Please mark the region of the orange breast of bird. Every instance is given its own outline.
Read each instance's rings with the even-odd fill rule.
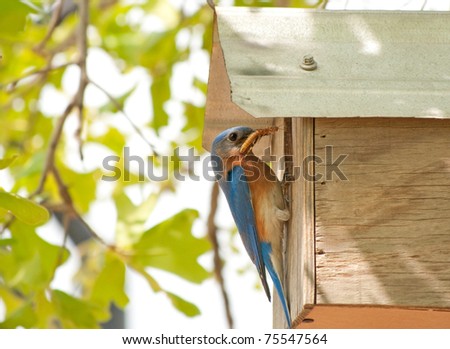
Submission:
[[[255,214],[256,225],[258,236],[261,241],[270,241],[270,229],[275,228],[273,225],[276,219],[274,210],[278,204],[279,188],[279,183],[275,174],[269,166],[254,155],[250,155],[245,157],[241,163],[246,175],[251,194],[252,203]]]

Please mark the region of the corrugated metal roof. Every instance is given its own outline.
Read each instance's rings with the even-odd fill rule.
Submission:
[[[255,117],[345,117],[368,116],[450,118],[450,12],[350,11],[311,11],[295,9],[216,7],[220,42],[224,53],[226,69],[230,80],[233,102]],[[299,67],[304,55],[312,55],[317,63],[317,70],[306,71]]]

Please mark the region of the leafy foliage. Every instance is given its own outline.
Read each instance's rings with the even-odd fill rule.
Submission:
[[[208,277],[208,273],[203,268],[197,261],[197,257],[205,252],[209,249],[209,242],[205,239],[200,239],[195,237],[190,234],[192,224],[199,214],[194,210],[184,210],[165,221],[155,226],[144,232],[136,242],[132,246],[133,254],[131,258],[131,265],[135,265],[140,268],[148,266],[157,268],[175,273],[182,268],[186,273],[182,277],[193,282],[200,283]]]
[[[1,1],[0,6],[0,133],[0,169],[4,178],[10,178],[0,191],[0,298],[6,308],[0,327],[7,328],[20,326],[28,327],[96,328],[109,319],[111,304],[123,309],[129,301],[125,287],[127,268],[145,277],[153,291],[165,293],[176,309],[189,316],[199,315],[199,308],[179,295],[166,291],[151,275],[150,267],[165,270],[198,284],[211,276],[196,260],[210,248],[206,239],[192,236],[191,229],[199,214],[194,210],[185,210],[153,227],[148,218],[161,193],[177,186],[170,177],[166,182],[141,182],[135,171],[125,167],[121,177],[114,184],[109,199],[114,202],[117,214],[115,242],[107,245],[100,236],[95,235],[69,252],[62,234],[60,247],[44,240],[47,233],[37,234],[36,225],[44,233],[52,227],[46,224],[52,212],[62,214],[64,221],[81,219],[98,200],[102,175],[106,172],[100,160],[86,169],[76,157],[77,150],[82,151],[92,146],[103,147],[107,154],[122,156],[124,148],[136,134],[125,129],[137,129],[150,135],[152,130],[158,133],[171,124],[167,103],[174,102],[171,87],[174,65],[188,60],[193,48],[189,46],[177,47],[176,40],[181,30],[192,35],[194,26],[202,26],[204,34],[198,36],[203,45],[194,49],[209,51],[212,14],[208,6],[200,6],[191,15],[165,0],[145,1],[92,0],[76,2],[77,11],[69,14],[55,26],[52,18],[57,10],[49,1]],[[102,61],[89,62],[94,49],[114,65],[118,81],[133,74],[146,77],[151,82],[147,92],[154,109],[139,122],[136,113],[128,115],[127,109],[144,85],[138,78],[126,89],[101,84],[102,74],[95,73]],[[80,58],[82,30],[81,23],[83,2],[88,4],[87,58],[88,70],[88,89],[80,90],[83,98],[65,117],[67,121],[58,136],[57,127],[79,86],[71,87],[66,81],[77,81],[75,68],[82,69]],[[53,287],[55,272],[70,258],[78,259],[82,263],[73,280],[80,292],[73,295]],[[190,121],[190,109],[186,108],[184,116],[199,153],[201,124],[198,115]],[[126,193],[126,187],[150,188],[152,193],[136,205]],[[158,22],[160,26],[148,30],[143,27],[149,21]],[[157,140],[142,141],[150,156],[155,150],[147,145]],[[97,93],[101,102],[89,103],[91,93]],[[92,154],[88,151],[83,157],[89,160]],[[189,106],[190,101],[174,101]],[[162,166],[158,160],[154,160],[154,166]]]
[[[164,289],[151,274],[152,268],[165,270],[193,283],[201,283],[212,275],[197,261],[210,247],[207,239],[192,236],[192,226],[199,216],[195,210],[186,209],[158,224],[148,221],[149,214],[158,203],[160,195],[168,190],[176,190],[177,184],[172,178],[159,182],[141,181],[141,173],[124,165],[123,148],[136,142],[152,156],[151,165],[160,168],[165,164],[157,156],[161,152],[172,156],[175,146],[193,146],[200,153],[204,110],[202,104],[174,94],[174,81],[181,79],[176,72],[182,63],[189,63],[197,53],[210,53],[212,12],[205,2],[200,2],[194,10],[177,7],[170,0],[64,0],[70,10],[57,20],[58,9],[51,0],[26,0],[22,1],[0,1],[0,228],[0,298],[6,313],[0,315],[0,328],[24,327],[29,328],[97,328],[111,317],[110,304],[123,309],[129,301],[125,287],[126,274],[131,270],[141,275],[153,291],[165,294],[176,309],[188,316],[200,314],[198,307],[185,299]],[[113,201],[116,213],[115,239],[108,243],[84,221],[94,206],[103,200]],[[76,259],[80,266],[73,278],[75,293],[64,292],[55,286],[55,275],[68,259]],[[120,158],[116,165],[122,169],[119,178],[106,186],[102,178],[109,175],[97,153]],[[69,237],[75,241],[81,230],[72,231],[70,222],[77,222],[89,232],[90,239],[69,249],[66,242]],[[46,240],[55,228],[48,222],[50,215],[61,217],[61,244],[53,244]],[[207,82],[205,77],[189,71],[190,88],[205,95]],[[236,5],[274,5],[276,1],[235,1]],[[129,189],[137,189],[146,194],[138,201],[129,194]],[[170,109],[175,106],[182,111],[183,120],[173,118]],[[164,139],[163,135],[169,128],[180,133],[171,139]],[[307,1],[289,1],[292,6],[305,6]],[[171,171],[183,164],[171,164]],[[82,19],[90,21],[88,27]]]

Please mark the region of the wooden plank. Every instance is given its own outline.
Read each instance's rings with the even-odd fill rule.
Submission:
[[[314,183],[301,177],[292,183],[291,188],[292,193],[290,200],[291,218],[288,225],[287,242],[287,295],[290,305],[291,318],[294,319],[303,311],[304,304],[314,303],[315,299],[315,276],[314,253]],[[313,145],[314,137],[313,133],[314,127],[314,120],[311,118],[294,118],[292,121],[292,136],[294,153],[293,160],[294,167],[301,166],[303,159],[308,156],[312,155],[314,150]],[[274,324],[274,328],[280,328],[280,321]]]
[[[315,136],[315,152],[325,162],[316,166],[316,173],[325,174],[325,168],[341,154],[349,154],[340,167],[348,180],[340,180],[335,176],[331,179],[322,178],[316,186],[317,303],[373,304],[450,307],[450,278],[448,270],[450,257],[450,120],[392,119],[353,119],[316,119]],[[333,160],[326,158],[326,146],[333,146]]]
[[[231,81],[233,101],[249,113],[257,117],[407,117],[450,118],[450,63],[450,16],[450,12],[398,11],[325,11],[297,9],[228,7],[217,7],[220,36],[227,69]],[[317,70],[305,71],[300,66],[305,55],[312,55],[317,63]]]
[[[274,135],[271,146],[271,154],[275,155],[274,162],[272,162],[272,168],[275,172],[280,180],[282,180],[285,171],[284,166],[284,163],[278,160],[285,154],[285,147],[284,145],[285,139],[284,135],[287,130],[284,129],[284,118],[275,118],[275,126],[277,126],[281,129]],[[281,303],[275,289],[272,290],[273,314],[273,328],[286,328],[286,324],[285,317]],[[284,234],[283,248],[283,252],[284,261],[283,259],[284,273],[282,282],[286,285],[287,279],[287,259],[286,252],[287,240],[286,242],[287,233],[286,226]],[[285,294],[287,298],[289,304],[289,295]]]
[[[340,305],[315,305],[313,306],[308,306],[309,312],[306,316],[307,320],[298,324],[296,328],[301,329],[450,329],[450,309],[408,308],[352,305],[348,306]]]
[[[217,31],[217,22],[215,17],[214,24],[213,41],[211,57],[209,78],[205,114],[205,120],[203,134],[203,147],[209,151],[213,140],[217,134],[228,128],[241,125],[256,128],[262,128],[272,125],[273,120],[270,118],[255,118],[243,110],[231,101],[231,95],[230,84],[224,62],[223,53]],[[256,154],[258,149],[262,149],[268,146],[267,139],[263,139],[256,148]]]

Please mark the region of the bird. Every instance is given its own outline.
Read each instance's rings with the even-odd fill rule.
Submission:
[[[280,182],[271,168],[264,162],[254,155],[252,148],[261,137],[276,132],[276,127],[256,130],[245,126],[237,126],[226,130],[217,135],[212,144],[211,151],[211,165],[218,183],[226,198],[243,243],[250,258],[256,267],[263,287],[270,302],[271,296],[266,276],[266,269],[270,276],[281,302],[288,326],[291,327],[291,319],[282,281],[283,269],[282,244],[284,223],[290,219],[290,213],[287,207]]]

